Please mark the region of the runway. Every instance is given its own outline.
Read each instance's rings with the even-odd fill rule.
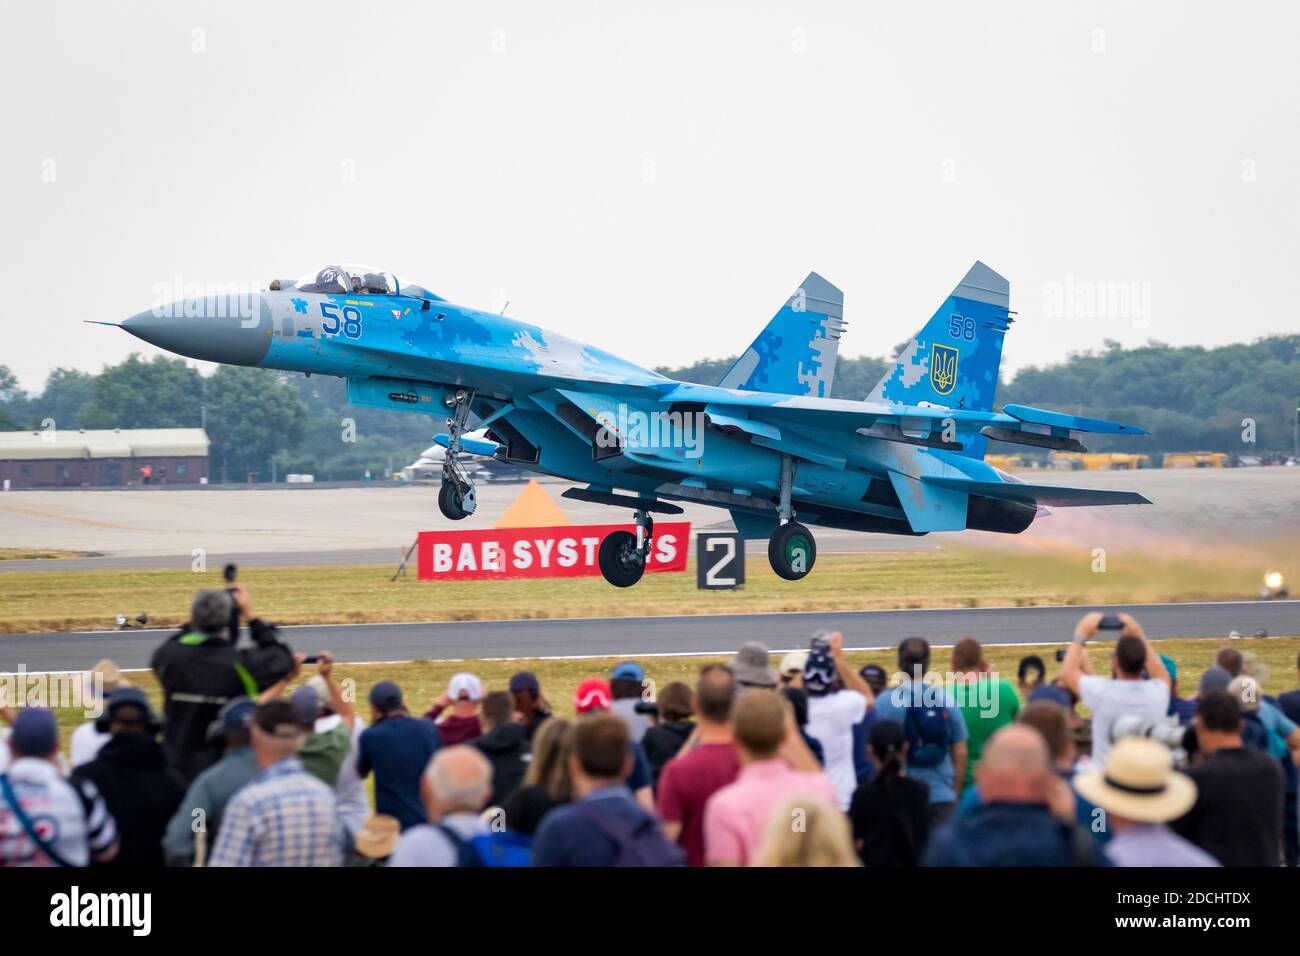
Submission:
[[[848,648],[893,648],[904,636],[921,635],[942,646],[969,635],[987,644],[1048,644],[1068,642],[1079,617],[1090,608],[1078,606],[776,613],[741,615],[378,624],[304,625],[283,628],[285,638],[295,649],[308,653],[329,649],[344,662],[383,662],[477,658],[563,657],[641,657],[677,654],[729,654],[746,640],[762,641],[774,652],[805,646],[812,632],[826,627],[843,631]],[[108,656],[127,669],[146,668],[152,652],[171,632],[144,630],[0,635],[0,672],[81,670]],[[1143,605],[1113,608],[1132,612],[1152,639],[1187,637],[1225,639],[1233,629],[1248,638],[1262,630],[1271,636],[1300,636],[1300,600]]]

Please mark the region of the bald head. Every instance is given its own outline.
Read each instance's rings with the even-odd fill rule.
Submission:
[[[1012,724],[996,732],[985,746],[980,763],[975,772],[982,800],[986,803],[1001,802],[1035,803],[1044,799],[1049,776],[1049,754],[1046,742],[1038,731],[1029,726]]]
[[[486,804],[491,793],[492,769],[488,759],[476,748],[465,744],[439,749],[426,769],[425,778],[430,803],[431,816],[438,818],[450,813],[478,813]]]

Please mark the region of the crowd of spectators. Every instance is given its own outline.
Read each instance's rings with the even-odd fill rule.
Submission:
[[[151,667],[162,689],[162,711],[109,660],[93,668],[102,711],[73,732],[65,758],[55,714],[37,706],[4,713],[10,726],[0,759],[0,865],[105,866],[1252,866],[1296,865],[1300,690],[1267,697],[1258,661],[1229,645],[1195,683],[1195,695],[1180,697],[1177,662],[1158,654],[1133,616],[1084,614],[1054,676],[1038,655],[1022,658],[1014,681],[998,677],[975,639],[958,640],[940,671],[930,642],[918,636],[901,641],[893,659],[852,667],[839,633],[821,633],[773,666],[768,647],[747,641],[727,663],[704,663],[693,680],[655,687],[642,664],[628,660],[577,685],[570,718],[556,714],[536,674],[520,672],[492,691],[472,672],[455,673],[433,705],[416,717],[397,683],[383,679],[369,688],[364,714],[336,679],[330,653],[304,659],[252,613],[243,588],[200,591],[189,623],[155,651]],[[1108,674],[1096,674],[1087,644],[1110,630],[1116,637]]]

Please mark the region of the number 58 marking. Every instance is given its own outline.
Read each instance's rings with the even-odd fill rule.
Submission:
[[[326,323],[322,323],[322,333],[329,335],[337,335],[341,331],[344,336],[351,339],[356,339],[360,337],[362,330],[362,324],[361,315],[358,309],[352,306],[345,306],[340,310],[336,304],[331,302],[321,302],[321,311]]]

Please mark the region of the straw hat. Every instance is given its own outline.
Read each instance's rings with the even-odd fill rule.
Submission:
[[[366,818],[362,829],[354,838],[355,848],[360,855],[372,859],[382,859],[391,855],[395,849],[400,835],[400,823],[395,817],[384,814],[372,814]]]
[[[95,685],[95,676],[99,675],[102,679],[102,692],[105,696],[115,691],[133,686],[124,676],[118,664],[110,659],[103,659],[96,663],[85,675],[87,691],[93,695],[101,691]]]
[[[1081,773],[1074,779],[1075,789],[1086,799],[1107,811],[1129,820],[1151,823],[1166,822],[1183,816],[1195,802],[1198,790],[1191,778],[1174,770],[1172,755],[1166,746],[1149,738],[1127,737],[1114,744],[1109,752],[1104,769]]]

